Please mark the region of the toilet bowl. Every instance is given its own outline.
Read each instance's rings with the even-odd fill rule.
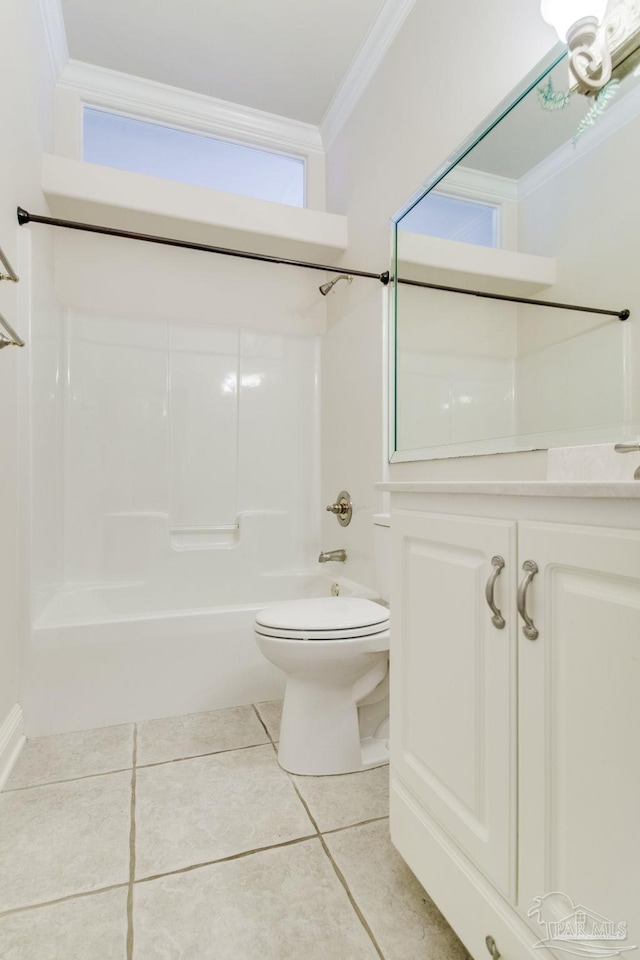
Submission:
[[[310,775],[340,774],[365,770],[388,762],[388,690],[389,610],[381,604],[361,598],[334,596],[275,604],[260,612],[255,621],[255,637],[262,654],[284,672],[287,677],[278,753],[280,765],[291,773]]]

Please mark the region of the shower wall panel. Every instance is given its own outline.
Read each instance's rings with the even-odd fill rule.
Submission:
[[[65,431],[66,491],[65,518],[65,581],[100,581],[103,576],[105,519],[112,514],[167,513],[169,497],[168,444],[167,328],[164,322],[69,314],[68,321],[67,403]]]
[[[273,573],[310,564],[317,546],[316,511],[318,476],[318,339],[176,320],[135,319],[70,313],[68,317],[68,354],[65,432],[65,584],[110,583],[150,584],[174,593],[174,604],[180,606],[181,580],[190,580],[189,603],[199,596],[215,604],[215,584],[250,573]]]
[[[237,515],[238,381],[239,347],[239,330],[219,329],[193,323],[178,323],[171,321],[169,325],[169,358],[168,383],[169,391],[170,477],[171,487],[170,526],[173,531],[198,529],[235,524]]]

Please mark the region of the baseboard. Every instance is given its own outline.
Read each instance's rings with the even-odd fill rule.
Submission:
[[[23,709],[17,702],[0,726],[0,790],[2,790],[20,753],[25,742]]]

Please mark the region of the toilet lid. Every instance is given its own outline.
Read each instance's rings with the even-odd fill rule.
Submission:
[[[259,612],[256,618],[256,632],[273,636],[306,639],[332,639],[366,636],[388,630],[389,616],[388,609],[369,600],[358,598],[331,597],[284,602],[273,605]]]

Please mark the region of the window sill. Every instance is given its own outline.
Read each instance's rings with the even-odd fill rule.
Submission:
[[[556,260],[499,248],[492,248],[401,231],[399,235],[403,255],[398,264],[398,272],[400,276],[431,282],[461,286],[469,286],[485,292],[528,296],[556,283]]]
[[[52,155],[44,155],[42,185],[52,216],[156,235],[290,258],[323,259],[344,251],[347,246],[347,217],[220,192]]]

